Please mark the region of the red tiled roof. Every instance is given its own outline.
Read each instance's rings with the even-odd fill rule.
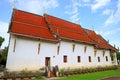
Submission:
[[[102,36],[97,34],[93,31],[92,30],[84,29],[88,35],[89,35],[91,39],[95,41],[97,44],[97,48],[108,49],[115,51],[116,51],[116,48],[112,47]]]
[[[117,51],[117,49],[112,46],[100,35],[98,35],[98,36],[100,40],[99,46],[105,49],[109,49],[113,51]]]
[[[14,9],[13,17],[12,20],[11,24],[12,26],[10,32],[20,34],[31,36],[38,37],[39,38],[43,38],[47,39],[56,40],[56,39],[49,30],[47,25],[44,19],[45,18],[39,15],[37,15],[30,13]]]
[[[52,30],[56,33],[62,38],[73,40],[78,41],[89,43],[94,44],[96,44],[92,41],[94,40],[91,40],[81,27],[80,25],[76,24],[63,20],[59,18],[58,18],[45,14],[45,18],[49,25]]]
[[[13,15],[10,28],[9,27],[9,32],[14,33],[20,35],[28,36],[33,37],[39,38],[42,39],[46,39],[53,40],[57,41],[57,40],[53,35],[57,34],[56,35],[60,38],[67,39],[71,40],[78,41],[91,44],[96,44],[97,48],[108,49],[115,51],[118,50],[112,46],[101,36],[96,34],[94,31],[86,29],[83,29],[80,25],[69,22],[62,19],[51,16],[47,14],[44,15],[44,17],[39,15],[37,15],[23,11],[15,9],[14,10]]]

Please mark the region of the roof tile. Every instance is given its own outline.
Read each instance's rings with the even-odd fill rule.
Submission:
[[[48,23],[50,24],[50,28],[52,28],[52,30],[58,34],[61,38],[68,38],[72,40],[74,39],[75,40],[83,42],[95,44],[93,41],[94,40],[91,40],[81,27],[80,25],[72,23],[73,22],[69,22],[55,17],[51,16],[47,14],[45,14],[45,18],[46,18]]]
[[[40,38],[48,39],[53,40],[58,40],[53,36],[56,32],[56,36],[57,35],[61,38],[63,38],[71,40],[83,42],[91,44],[96,44],[97,46],[97,48],[108,49],[112,49],[110,50],[116,51],[116,48],[115,48],[108,43],[101,35],[97,35],[94,31],[82,28],[80,25],[74,23],[58,18],[51,16],[47,14],[45,14],[44,18],[43,16],[37,15],[23,11],[15,9],[14,10],[13,16],[12,18],[11,25],[10,32],[18,34],[21,34],[35,37]]]
[[[46,23],[44,17],[43,17],[39,15],[37,15],[30,13],[18,10],[15,9],[14,11],[13,18],[12,23],[11,21],[12,25],[11,32],[13,33],[22,34],[26,35],[31,36],[42,38],[54,40],[57,40],[52,34],[48,28],[47,24]]]

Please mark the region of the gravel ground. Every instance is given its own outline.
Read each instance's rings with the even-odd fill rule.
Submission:
[[[120,75],[118,76],[111,77],[107,78],[101,79],[99,80],[120,80]]]

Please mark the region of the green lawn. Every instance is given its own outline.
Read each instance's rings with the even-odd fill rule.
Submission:
[[[30,79],[33,80],[44,80],[41,78],[37,78],[35,79]]]
[[[74,75],[63,78],[57,79],[58,80],[94,80],[108,77],[113,76],[120,75],[120,70],[108,70],[110,71],[97,72],[86,74]],[[41,79],[31,79],[34,80],[43,80]]]
[[[103,78],[113,76],[120,75],[120,70],[112,70],[108,71],[98,72],[86,74],[78,75],[69,76],[64,78],[58,79],[59,80],[94,80]]]

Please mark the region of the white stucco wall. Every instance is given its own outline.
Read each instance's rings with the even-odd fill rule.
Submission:
[[[73,45],[72,47],[73,43],[72,42],[62,41],[61,40],[60,51],[60,52],[57,59],[59,60],[57,60],[59,63],[61,68],[70,67],[75,68],[73,67],[77,67],[90,66],[88,65],[93,66],[95,62],[94,59],[94,52],[93,54],[94,50],[93,46],[91,46],[87,45],[86,53],[85,51],[84,53],[84,47],[85,45],[84,44],[74,43],[75,44],[75,48],[73,53]],[[68,61],[67,59],[67,63],[64,63],[63,60],[63,56],[66,55],[67,55]],[[92,61],[90,64],[88,61],[88,56],[91,56]],[[77,58],[79,55],[81,59],[79,63],[78,64]]]
[[[97,50],[96,59],[96,65],[101,66],[108,66],[112,65],[111,62],[112,64],[110,54],[109,50],[105,50],[104,49],[105,53],[103,57],[103,50]],[[106,61],[106,55],[108,57],[108,61]],[[98,62],[98,57],[100,57],[100,62]]]
[[[56,44],[44,41],[39,41],[34,39],[24,38],[19,37],[11,36],[9,48],[8,52],[7,61],[6,68],[7,68],[12,71],[17,70],[22,70],[26,68],[29,70],[36,70],[41,69],[39,68],[45,66],[45,57],[51,57],[51,62],[53,62],[53,63],[50,64],[53,65],[54,63],[54,59],[53,56],[55,55],[56,51]],[[15,52],[13,52],[14,44],[14,40],[16,37],[16,43]],[[41,44],[40,47],[40,51],[38,55],[38,46],[39,42]]]
[[[75,44],[74,53],[73,51],[73,42],[67,41],[62,40],[60,43],[60,47],[59,54],[57,53],[57,49],[58,43],[54,42],[44,41],[43,40],[41,41],[34,39],[11,36],[10,41],[10,43],[8,53],[6,68],[7,68],[12,71],[19,71],[26,68],[29,70],[37,70],[41,68],[41,67],[45,67],[45,57],[50,57],[50,62],[51,66],[53,66],[58,65],[60,69],[61,68],[69,68],[86,67],[91,67],[102,66],[111,65],[112,61],[111,63],[110,53],[108,49],[107,51],[106,49],[105,54],[103,58],[102,51],[104,50],[97,50],[96,57],[94,54],[94,47],[92,45],[88,45],[79,43],[74,43]],[[63,56],[66,55],[67,57],[67,63],[64,63],[63,60]],[[13,51],[14,47],[14,41],[16,38],[16,43],[15,52]],[[81,59],[80,61],[82,61],[78,63],[77,58],[79,55]],[[40,50],[38,55],[38,45],[40,42]],[[88,57],[89,56],[91,56],[91,62],[89,62]],[[87,46],[86,51],[85,53],[84,51],[84,47]],[[98,62],[98,55],[100,58],[100,62]],[[105,56],[108,56],[108,60],[107,62]]]

